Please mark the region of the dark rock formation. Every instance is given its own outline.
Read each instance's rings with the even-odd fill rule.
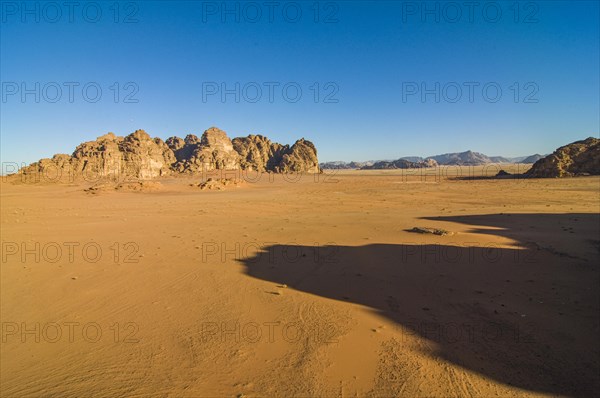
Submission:
[[[373,165],[361,167],[365,170],[374,169],[404,169],[423,168],[434,167],[438,166],[437,162],[432,159],[427,159],[423,161],[416,162],[412,162],[405,159],[400,159],[393,161],[383,161],[375,162]]]
[[[331,162],[326,162],[319,165],[321,169],[327,169],[331,170],[336,169],[360,169],[363,167],[372,165],[376,162],[372,161],[360,162],[353,161],[348,163],[343,161],[333,161]]]

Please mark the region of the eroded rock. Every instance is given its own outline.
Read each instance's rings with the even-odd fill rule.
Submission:
[[[581,141],[577,141],[559,148],[553,153],[537,161],[525,174],[528,177],[546,178],[551,177],[568,177],[580,175],[600,175],[600,139],[590,137]]]

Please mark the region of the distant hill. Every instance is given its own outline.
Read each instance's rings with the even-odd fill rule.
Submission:
[[[478,165],[490,163],[494,163],[489,157],[481,153],[475,152],[469,150],[464,152],[458,153],[449,153],[430,157],[433,159],[440,165]]]
[[[504,157],[500,156],[492,156],[488,158],[494,163],[513,163],[513,161],[509,158]]]
[[[403,159],[412,162],[421,162],[425,160],[423,157],[415,156],[408,156],[406,157],[402,157],[399,159]]]
[[[320,165],[321,169],[379,169],[402,168],[412,168],[407,166],[411,166],[416,168],[427,167],[435,167],[430,165],[423,166],[422,163],[432,159],[439,165],[481,165],[493,163],[521,163],[532,164],[545,156],[537,154],[528,156],[515,157],[491,156],[469,150],[464,152],[440,154],[426,158],[418,156],[408,156],[402,157],[397,160],[380,160],[361,162],[352,162],[336,161],[321,163]],[[401,162],[405,161],[409,163]]]
[[[375,163],[375,161],[356,162],[354,161],[350,162],[338,161],[332,161],[330,162],[324,162],[319,164],[320,168],[325,170],[330,169],[359,169],[365,166],[369,166]]]
[[[423,161],[415,162],[410,161],[405,159],[400,159],[393,161],[383,161],[377,162],[372,165],[360,168],[364,170],[373,169],[406,169],[421,168],[434,167],[438,166],[437,162],[432,159],[427,159]]]
[[[536,154],[527,157],[521,160],[520,163],[532,164],[548,155],[545,155]]]

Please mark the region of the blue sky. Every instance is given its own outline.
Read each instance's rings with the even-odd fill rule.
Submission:
[[[172,135],[201,134],[207,127],[218,126],[232,137],[259,133],[281,143],[291,143],[302,136],[316,143],[320,161],[386,159],[412,155],[424,156],[470,149],[492,155],[515,156],[550,152],[559,146],[600,132],[599,35],[600,10],[597,1],[482,2],[470,9],[461,2],[285,2],[269,8],[265,2],[219,2],[182,1],[108,2],[81,2],[72,10],[60,3],[28,2],[25,10],[21,2],[3,2],[0,15],[1,155],[3,162],[29,162],[58,153],[71,153],[76,145],[110,131],[123,136],[139,128],[164,139]]]

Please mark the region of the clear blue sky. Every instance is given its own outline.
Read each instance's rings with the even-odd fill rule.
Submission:
[[[71,153],[76,145],[110,131],[123,136],[139,128],[164,139],[172,135],[200,134],[210,126],[222,127],[231,137],[260,133],[276,141],[290,144],[302,136],[316,143],[321,161],[387,159],[411,155],[431,155],[470,149],[490,155],[515,156],[550,152],[559,146],[591,135],[598,136],[600,119],[599,52],[599,2],[575,1],[502,2],[483,10],[484,1],[471,10],[462,4],[458,10],[444,2],[318,2],[319,14],[315,14],[314,2],[281,2],[273,9],[263,3],[230,2],[224,11],[220,1],[136,2],[93,2],[80,1],[75,10],[32,1],[24,11],[21,2],[2,2],[0,71],[2,84],[1,121],[1,161],[29,162],[58,153]],[[423,102],[420,93],[422,83],[432,90],[439,83],[440,103],[435,103],[435,94],[428,94]],[[240,83],[240,102],[235,102],[235,94],[227,94],[223,102],[220,94],[222,82],[232,91]],[[96,85],[102,89],[102,95],[96,103],[86,101],[81,90],[88,82],[88,100],[94,100]],[[21,97],[23,87],[34,91],[39,82],[40,103],[36,103],[35,93]],[[474,82],[472,103],[465,82]],[[296,87],[302,88],[302,98],[293,103]],[[502,90],[502,98],[493,103],[496,86]],[[69,82],[73,82],[73,102],[69,102]],[[273,82],[273,101],[269,101],[269,82]],[[138,90],[130,97],[138,103],[125,103],[125,97]],[[457,85],[463,94],[455,103]],[[55,101],[59,85],[62,97]],[[257,99],[256,84],[263,95]],[[408,95],[416,87],[419,93]],[[282,87],[287,84],[287,98]],[[482,88],[487,84],[487,98]]]

